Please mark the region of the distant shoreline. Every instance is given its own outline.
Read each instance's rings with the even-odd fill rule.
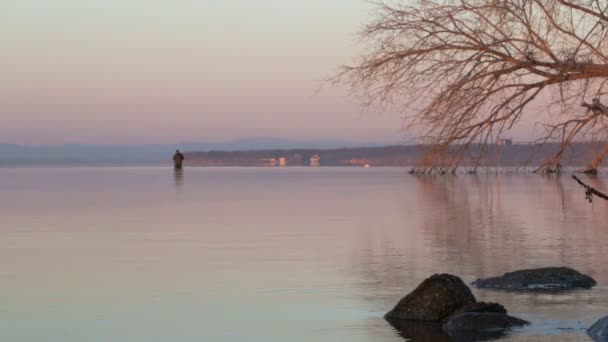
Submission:
[[[236,150],[192,151],[185,150],[185,167],[310,167],[313,157],[318,158],[316,162],[319,166],[360,167],[410,167],[417,164],[428,150],[428,146],[414,145],[390,145],[378,147],[359,147],[326,149],[312,148]],[[140,154],[132,150],[126,152],[119,149],[114,149],[99,156],[93,153],[80,152],[56,154],[50,153],[35,153],[18,155],[0,154],[0,168],[55,167],[153,167],[172,166],[171,153],[164,150],[150,151]],[[560,146],[556,143],[549,143],[541,147],[533,144],[489,145],[490,151],[482,161],[479,167],[535,167],[551,156]],[[571,167],[588,165],[597,151],[603,149],[606,143],[577,143],[563,156],[562,165]],[[479,152],[481,146],[472,146],[470,153],[474,154]],[[467,164],[465,159],[463,166]]]
[[[185,153],[187,166],[236,166],[245,167],[260,166],[275,167],[310,166],[318,163],[319,166],[368,167],[386,167],[390,166],[409,167],[416,165],[423,157],[430,147],[421,145],[395,145],[391,146],[326,149],[279,149],[257,150],[190,152]],[[549,143],[542,146],[531,144],[488,145],[489,151],[482,160],[478,167],[533,167],[537,166],[550,157],[558,150],[560,145],[556,143]],[[583,166],[588,164],[596,153],[604,147],[605,143],[576,143],[563,157],[562,162],[563,166]],[[469,151],[470,155],[477,155],[481,149],[481,145],[473,145]],[[470,164],[465,157],[463,166]],[[312,160],[318,157],[317,161]]]

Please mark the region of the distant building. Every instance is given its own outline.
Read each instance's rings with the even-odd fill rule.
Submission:
[[[285,157],[281,157],[280,159],[279,157],[279,166],[283,166],[281,167],[287,166],[287,159]]]
[[[352,159],[344,161],[344,164],[348,165],[357,166],[364,166],[368,165],[368,167],[372,164],[371,160],[363,158],[352,158]]]
[[[509,138],[501,138],[497,140],[497,145],[504,145],[509,146],[513,144],[513,140]]]
[[[320,157],[317,153],[310,158],[310,166],[312,167],[316,167],[320,166]]]
[[[278,163],[276,158],[268,158],[266,159],[262,159],[263,165],[266,166],[276,166],[277,164]]]

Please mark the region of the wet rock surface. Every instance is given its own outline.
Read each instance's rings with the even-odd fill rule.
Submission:
[[[459,277],[447,274],[438,274],[424,280],[417,288],[402,299],[384,318],[397,330],[402,337],[415,341],[481,341],[499,338],[505,334],[511,329],[529,324],[528,322],[508,315],[505,307],[498,303],[486,302],[477,302],[474,296],[468,287]]]
[[[386,319],[399,334],[402,337],[410,341],[421,342],[450,342],[455,341],[443,331],[441,323],[435,322],[416,321],[406,320],[396,320],[388,318]]]
[[[481,313],[492,313],[507,314],[505,307],[500,304],[496,303],[477,302],[472,304],[467,305],[456,311],[452,316],[462,313],[470,312]]]
[[[587,334],[592,337],[594,341],[599,342],[608,342],[608,316],[606,316],[596,322],[587,330]]]
[[[550,268],[527,269],[506,273],[502,276],[476,280],[471,284],[479,288],[506,290],[564,290],[581,288],[584,289],[589,289],[597,284],[594,279],[575,270],[565,267],[548,267]]]
[[[501,313],[485,312],[465,312],[453,316],[444,324],[443,329],[445,333],[456,340],[477,341],[497,338],[504,335],[510,329],[524,326],[531,323],[524,320]]]
[[[455,312],[468,305],[476,303],[476,299],[466,284],[458,277],[447,274],[438,274],[426,279],[413,291],[399,301],[395,308],[386,314],[387,320],[400,320],[429,321],[440,322],[449,317]]]

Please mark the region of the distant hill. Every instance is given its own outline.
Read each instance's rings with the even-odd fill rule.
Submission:
[[[398,142],[383,141],[369,142],[342,140],[296,140],[276,138],[252,137],[254,138],[246,138],[220,143],[192,143],[186,142],[180,145],[185,151],[224,151],[253,150],[286,149],[295,149],[299,148],[314,149],[330,149],[356,147],[375,147],[398,143]]]
[[[410,145],[377,146],[381,144],[336,140],[314,141],[303,141],[269,138],[250,138],[220,143],[192,142],[177,144],[136,145],[75,145],[29,146],[10,144],[0,144],[0,166],[6,167],[19,166],[116,166],[139,165],[166,165],[171,163],[171,158],[176,148],[185,152],[187,166],[256,166],[278,164],[280,159],[289,166],[305,166],[310,164],[310,157],[319,154],[321,166],[358,166],[368,164],[372,166],[411,166],[416,164],[425,153],[425,147]],[[513,144],[515,145],[491,146],[492,152],[483,160],[484,165],[510,166],[537,165],[554,153],[559,146],[555,144],[547,144],[540,150],[538,146],[527,144]],[[563,160],[564,165],[585,166],[604,145],[599,143],[576,143],[568,150]],[[478,147],[474,146],[471,152],[475,154]]]
[[[305,148],[332,148],[362,146],[378,146],[384,143],[373,143],[339,140],[316,140],[306,141],[275,138],[254,137],[224,142],[186,142],[177,144],[101,145],[74,144],[39,146],[31,146],[11,144],[0,144],[0,166],[75,166],[98,165],[158,165],[170,162],[172,155],[177,148],[183,151],[218,151],[276,149]]]
[[[161,145],[110,145],[106,146],[98,145],[65,145],[43,146],[29,146],[6,144],[0,144],[0,166],[41,166],[46,165],[51,166],[72,165],[76,166],[87,165],[134,165],[159,163],[174,151],[173,146]]]

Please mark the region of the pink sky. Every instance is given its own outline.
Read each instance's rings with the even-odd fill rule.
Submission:
[[[0,62],[3,67],[3,81],[0,85],[0,108],[3,120],[0,130],[1,142],[32,144],[63,143],[156,143],[232,139],[241,137],[268,136],[298,139],[347,139],[371,141],[399,140],[401,124],[398,114],[363,113],[357,103],[340,90],[329,88],[316,95],[320,81],[331,74],[338,66],[351,60],[358,52],[356,33],[369,18],[369,7],[364,1],[340,0],[331,2],[321,1],[234,0],[218,1],[163,1],[119,0],[99,1],[62,0],[50,2],[24,1],[0,3],[0,18],[4,26],[0,36],[3,46]]]
[[[344,90],[329,87],[317,94],[318,86],[342,64],[349,62],[362,51],[356,34],[371,17],[371,6],[364,0],[319,0],[297,1],[272,0],[172,1],[150,0],[56,0],[47,2],[22,0],[0,3],[2,53],[0,59],[3,69],[0,87],[0,142],[27,144],[86,143],[173,143],[187,141],[217,141],[248,137],[273,137],[310,140],[321,139],[343,139],[370,142],[405,141],[400,114],[363,112],[356,100],[349,98]]]

